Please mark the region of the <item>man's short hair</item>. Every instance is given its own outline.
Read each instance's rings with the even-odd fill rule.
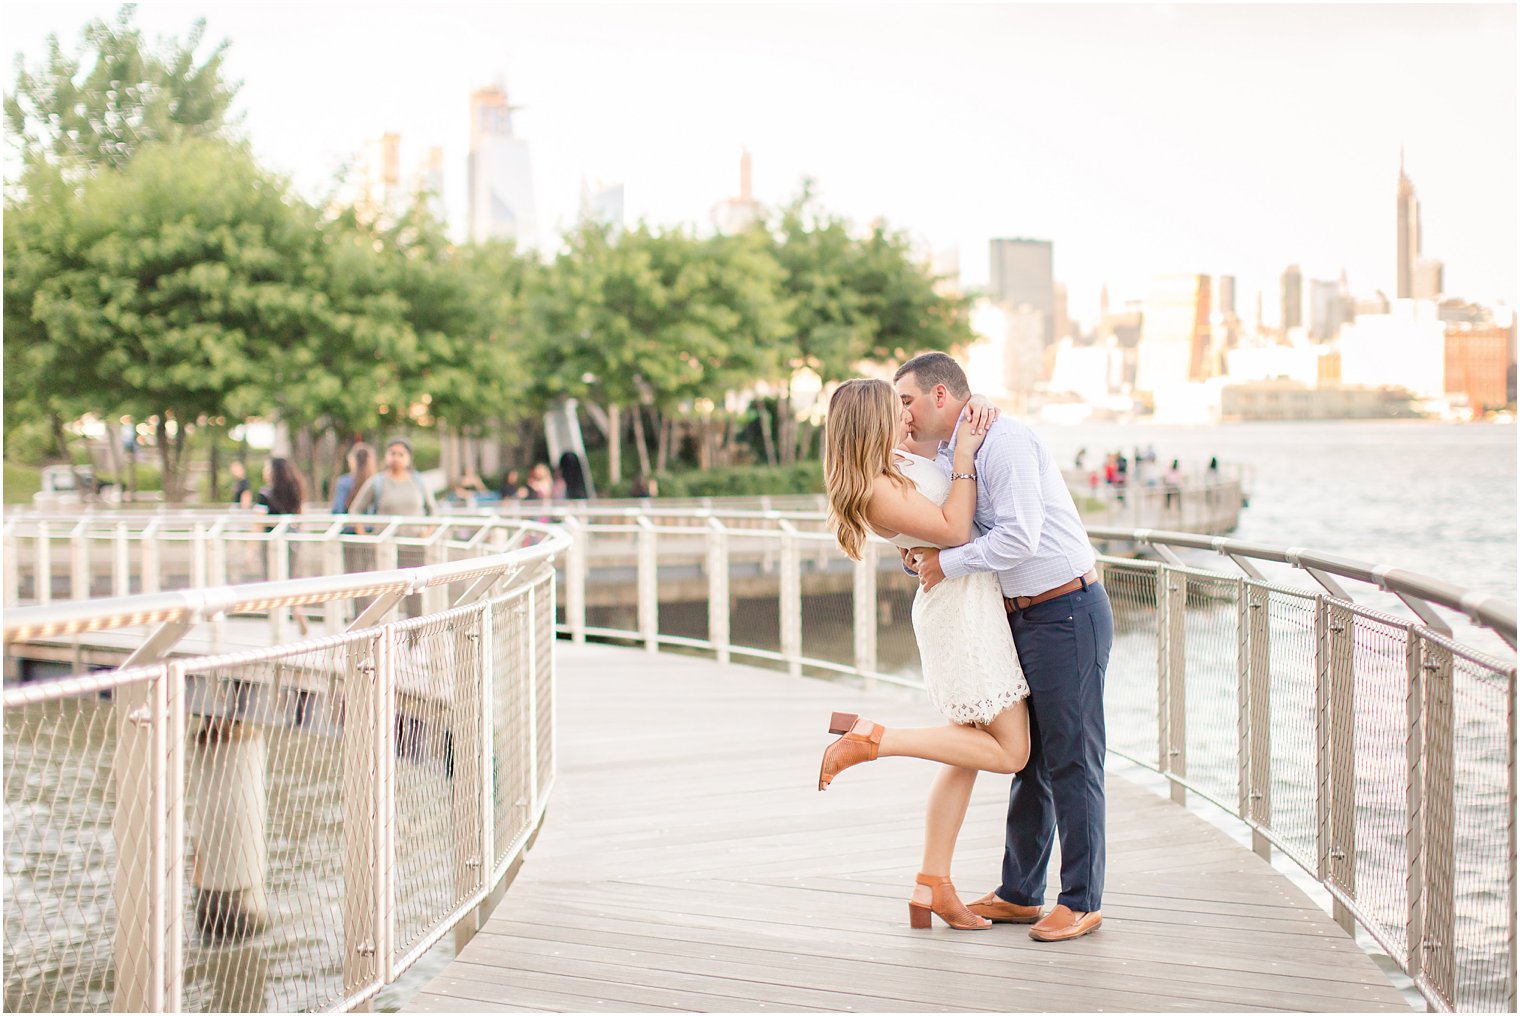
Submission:
[[[954,398],[967,400],[971,394],[967,377],[961,366],[945,352],[933,351],[915,356],[898,368],[894,375],[894,382],[902,379],[905,375],[913,374],[922,391],[929,392],[936,385],[943,384]]]

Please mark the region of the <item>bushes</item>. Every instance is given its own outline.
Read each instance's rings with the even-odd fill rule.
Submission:
[[[751,466],[661,474],[657,477],[659,497],[705,497],[804,494],[823,493],[823,477],[821,464],[815,461],[796,463],[790,467]],[[628,478],[618,484],[603,496],[629,498],[633,480]]]

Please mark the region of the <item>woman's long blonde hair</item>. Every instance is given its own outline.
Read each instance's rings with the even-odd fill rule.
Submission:
[[[912,484],[899,470],[894,459],[898,418],[902,411],[897,394],[886,381],[858,378],[844,382],[832,395],[825,426],[824,469],[829,508],[828,520],[844,553],[858,561],[867,531],[865,512],[875,478],[884,474],[907,490]]]

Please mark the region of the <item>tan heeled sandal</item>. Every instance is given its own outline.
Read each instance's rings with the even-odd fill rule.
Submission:
[[[846,733],[825,749],[820,769],[819,790],[825,790],[838,773],[852,766],[877,759],[884,727],[871,721],[856,718]],[[835,713],[830,725],[837,725],[846,714]]]
[[[984,930],[992,927],[992,922],[973,913],[962,903],[948,876],[929,875],[921,872],[916,876],[916,884],[930,888],[932,895],[931,903],[926,905],[914,899],[909,900],[910,926],[915,929],[927,929],[931,927],[931,913],[938,916],[953,930]]]

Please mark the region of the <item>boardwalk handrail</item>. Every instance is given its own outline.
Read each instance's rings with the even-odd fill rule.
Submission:
[[[1258,854],[1279,850],[1320,882],[1342,927],[1366,929],[1436,1009],[1513,1009],[1515,998],[1516,691],[1514,603],[1462,590],[1438,578],[1311,550],[1155,530],[1092,527],[1089,536],[1109,549],[1149,549],[1160,561],[1102,554],[1099,565],[1115,608],[1117,637],[1106,680],[1110,751],[1162,774],[1179,801],[1190,792],[1218,805],[1246,825]],[[820,513],[679,508],[655,506],[566,514],[560,630],[578,641],[590,636],[636,641],[652,652],[669,645],[710,650],[723,662],[735,656],[911,687],[921,684],[902,622],[914,589],[888,544],[873,539],[860,563],[843,559]],[[36,528],[30,520],[6,527],[7,551],[30,549],[32,562],[53,567],[49,542],[71,540],[70,585],[92,584],[89,529]],[[160,521],[143,525],[142,573],[159,581],[156,542],[207,539],[206,521]],[[283,532],[292,541],[322,542],[341,524],[317,517],[301,523],[325,534]],[[426,553],[437,542],[402,533],[377,540]],[[1233,565],[1223,572],[1181,555],[1202,550]],[[278,545],[278,533],[227,534],[218,536]],[[484,524],[477,516],[452,516],[438,530]],[[7,575],[7,598],[20,594],[19,572]],[[116,522],[115,548],[132,543]],[[594,604],[592,590],[612,590]],[[853,633],[842,646],[833,632]]]
[[[1517,610],[1515,602],[1490,594],[1474,592],[1434,577],[1387,564],[1373,564],[1303,548],[1281,548],[1221,537],[1148,529],[1126,530],[1103,527],[1087,527],[1088,536],[1093,540],[1135,544],[1163,552],[1178,548],[1210,551],[1233,559],[1248,575],[1253,573],[1244,561],[1261,561],[1290,565],[1321,581],[1324,575],[1352,579],[1398,595],[1425,623],[1446,634],[1451,634],[1444,621],[1427,609],[1433,604],[1465,614],[1475,624],[1491,629],[1515,648],[1517,632]],[[1344,592],[1331,590],[1333,596]]]
[[[1243,821],[1262,857],[1277,848],[1320,882],[1347,933],[1359,925],[1394,959],[1434,1009],[1513,1009],[1516,997],[1516,725],[1515,604],[1415,572],[1301,548],[1281,548],[1188,533],[1090,527],[1095,543],[1154,551],[1160,562],[1102,554],[1100,565],[1120,630],[1108,675],[1109,751],[1161,773],[1179,802],[1191,791]],[[888,543],[872,539],[861,562],[844,561],[818,515],[778,514],[767,529],[735,528],[716,512],[658,510],[599,520],[567,519],[577,543],[566,558],[564,631],[572,637],[630,638],[654,652],[662,646],[711,649],[721,662],[740,655],[804,669],[920,687],[914,664],[879,662],[893,609],[901,618],[913,591]],[[599,544],[625,545],[635,540],[638,604],[628,625],[606,607],[598,624],[588,618],[587,585]],[[735,632],[736,620],[753,624],[754,600],[737,616],[731,607],[730,564],[740,541],[775,575],[776,627],[762,641]],[[693,556],[692,539],[704,542],[699,564],[708,577],[706,634],[691,632],[692,620],[662,603],[660,573]],[[805,586],[846,568],[854,573],[848,608],[832,605],[823,586],[804,616]],[[1414,613],[1411,619],[1359,601],[1344,587],[1358,582],[1394,594]],[[1498,635],[1493,654],[1459,639],[1441,609],[1465,615],[1477,629]],[[1225,573],[1189,563],[1178,552],[1213,551],[1236,566]],[[813,635],[831,624],[853,627],[853,643],[843,651]],[[1271,579],[1262,572],[1272,565],[1289,565],[1290,574]]]
[[[5,686],[6,925],[5,1008],[147,1010],[349,1009],[370,1001],[452,930],[458,943],[473,934],[541,823],[554,783],[553,559],[570,545],[561,528],[504,519],[364,518],[381,536],[341,531],[356,520],[264,519],[253,533],[239,516],[212,541],[205,520],[191,522],[192,576],[205,577],[209,559],[236,558],[236,542],[251,541],[274,574],[290,568],[292,542],[330,548],[296,566],[331,574],[9,607],[3,625],[7,649],[121,632],[128,659],[109,670]],[[156,585],[174,565],[157,541],[178,538],[161,524],[149,535],[131,576],[113,552],[110,582],[141,587],[147,570]],[[237,615],[268,614],[277,636],[269,646],[233,646]],[[92,548],[75,518],[70,586],[92,590]],[[346,574],[343,566],[395,562],[400,540],[431,563]],[[315,610],[329,621],[325,636],[280,639]],[[54,584],[31,572],[32,593]],[[392,616],[411,599],[415,617]],[[8,557],[20,549],[7,525]]]

